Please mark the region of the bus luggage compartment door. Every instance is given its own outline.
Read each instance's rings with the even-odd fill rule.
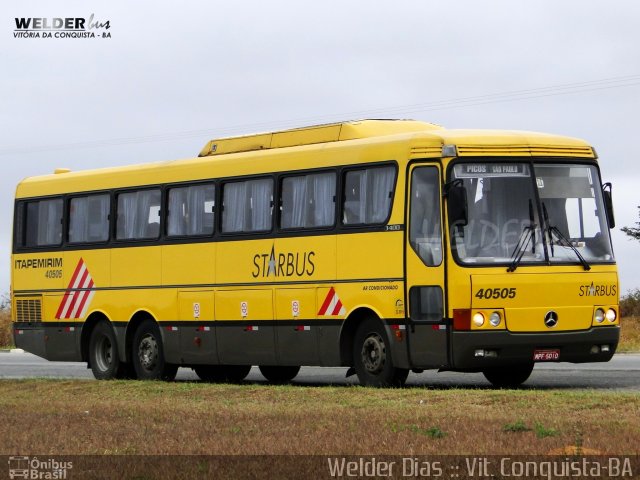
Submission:
[[[180,322],[190,322],[183,325],[180,338],[182,362],[187,364],[191,363],[198,364],[218,364],[218,354],[216,344],[216,334],[214,324],[214,290],[194,290],[192,291],[178,291],[179,318]]]
[[[319,365],[318,333],[319,329],[314,318],[317,310],[316,305],[316,288],[310,288],[305,289],[299,288],[278,288],[276,292],[276,304],[277,324],[276,341],[278,349],[278,364],[295,366],[306,365]]]
[[[271,289],[247,289],[245,290],[236,290],[216,291],[215,298],[216,332],[219,357],[222,364],[233,365],[276,365],[275,338],[273,322],[273,294]]]

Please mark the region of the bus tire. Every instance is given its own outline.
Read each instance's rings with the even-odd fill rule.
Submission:
[[[223,366],[219,365],[200,365],[192,367],[198,377],[203,381],[208,382],[221,382],[226,379],[225,370]]]
[[[137,329],[134,336],[132,357],[135,370],[138,379],[143,380],[161,380],[170,381],[174,379],[177,372],[178,366],[166,363],[165,359],[161,334],[157,325],[152,319],[146,319]]]
[[[286,383],[292,380],[297,376],[300,370],[300,366],[260,366],[259,368],[262,375],[271,383],[281,384],[282,383]]]
[[[524,364],[519,364],[511,366],[497,367],[488,368],[483,371],[483,374],[488,381],[495,387],[500,388],[515,388],[519,386],[527,380],[531,374],[534,367],[534,363],[528,363]]]
[[[409,373],[408,369],[396,368],[393,364],[390,351],[390,344],[382,323],[376,319],[370,318],[361,323],[358,327],[354,338],[353,359],[353,364],[360,382],[363,386],[382,387],[402,387]]]
[[[96,325],[91,333],[89,348],[89,361],[94,377],[99,380],[107,380],[119,378],[122,366],[119,358],[116,337],[110,324],[106,321],[100,321]]]
[[[225,377],[228,382],[233,383],[238,383],[243,381],[249,373],[251,369],[251,365],[225,365],[224,367]]]

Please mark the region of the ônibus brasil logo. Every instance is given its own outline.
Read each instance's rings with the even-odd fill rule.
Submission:
[[[9,470],[9,479],[21,478],[26,479],[43,479],[64,480],[68,478],[68,471],[73,469],[73,461],[62,461],[51,458],[47,458],[43,460],[36,457],[20,456],[10,456],[8,460]]]
[[[93,13],[88,18],[82,17],[15,17],[15,23],[14,38],[111,38],[110,27],[111,29],[110,20],[97,20]]]

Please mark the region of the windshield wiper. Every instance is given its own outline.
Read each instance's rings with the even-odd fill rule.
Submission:
[[[554,249],[553,234],[559,239],[558,245],[571,248],[581,263],[585,271],[592,269],[589,264],[570,240],[565,237],[557,227],[550,224],[546,207],[544,203],[542,203],[543,214],[546,225],[545,233],[548,237],[552,256],[554,256]]]
[[[530,223],[524,227],[521,233],[516,246],[511,256],[511,262],[506,272],[512,272],[516,270],[520,263],[525,253],[530,241],[533,240],[532,253],[535,253],[535,230],[537,226],[534,222],[533,204],[531,199],[529,199],[529,217]]]
[[[547,211],[546,206],[543,201],[542,205],[544,222],[545,222],[546,227],[543,236],[548,237],[550,247],[551,255],[552,256],[554,256],[554,246],[553,235],[551,234],[549,217]]]

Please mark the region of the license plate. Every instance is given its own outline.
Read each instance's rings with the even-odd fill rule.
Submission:
[[[534,350],[533,357],[534,361],[552,361],[559,360],[560,354],[560,349],[546,349],[544,350]]]

